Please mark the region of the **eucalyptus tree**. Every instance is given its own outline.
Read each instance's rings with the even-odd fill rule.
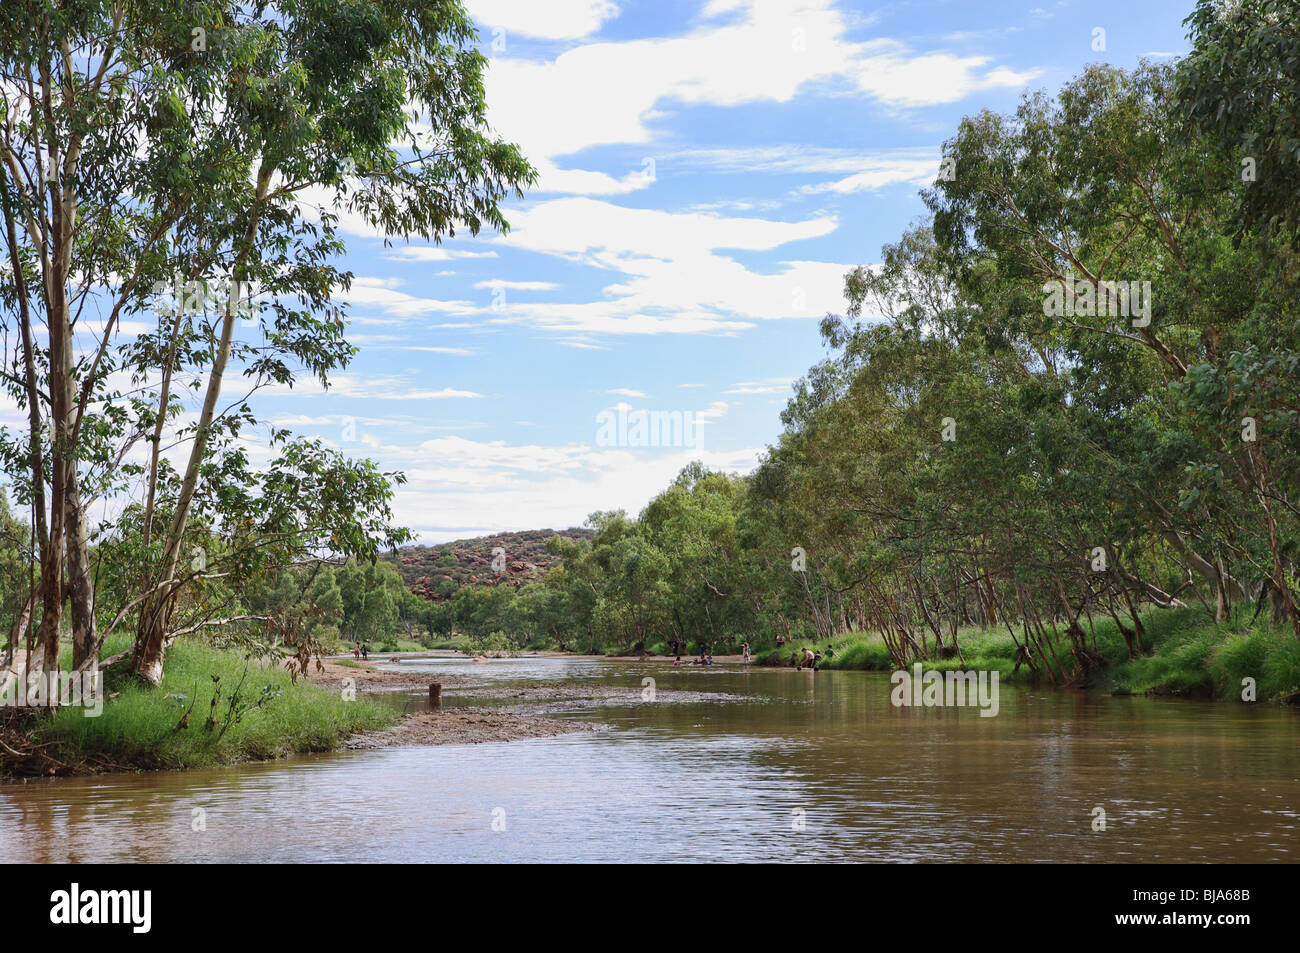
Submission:
[[[1239,228],[1276,225],[1293,233],[1300,224],[1300,208],[1295,199],[1300,190],[1300,25],[1293,0],[1200,0],[1185,22],[1193,49],[1178,65],[1178,94],[1180,106],[1227,160],[1230,172],[1221,183],[1234,191],[1240,202]]]
[[[637,521],[647,539],[666,561],[667,596],[662,605],[658,629],[686,640],[689,634],[712,641],[720,637],[728,638],[746,630],[750,616],[746,601],[738,590],[741,558],[736,537],[736,517],[744,496],[744,484],[722,473],[709,471],[696,460],[684,468],[670,486],[648,503]]]
[[[1104,497],[1124,503],[1113,531],[1095,545],[1108,546],[1126,525],[1151,527],[1180,563],[1208,580],[1220,605],[1260,592],[1260,579],[1279,593],[1293,620],[1272,469],[1258,461],[1265,448],[1242,440],[1240,427],[1196,413],[1183,396],[1249,342],[1261,302],[1276,294],[1276,282],[1261,278],[1260,236],[1230,242],[1229,162],[1185,122],[1176,100],[1176,66],[1144,67],[1132,72],[1099,67],[1088,70],[1051,100],[1041,94],[1027,99],[1013,118],[986,113],[965,120],[947,148],[958,174],[927,193],[941,247],[961,262],[962,291],[978,304],[990,338],[1024,350],[1024,372],[1061,397],[1073,444],[1073,467],[1086,467]],[[1202,464],[1224,475],[1224,492],[1208,507],[1198,500]],[[1124,578],[1139,591],[1150,592],[1149,582]]]
[[[255,469],[241,440],[255,420],[246,394],[269,384],[288,386],[304,375],[322,382],[351,358],[344,308],[333,299],[352,277],[334,263],[343,250],[338,217],[347,213],[387,236],[440,240],[462,229],[506,228],[501,203],[533,179],[533,172],[514,146],[496,139],[486,125],[480,54],[472,22],[456,0],[290,0],[281,3],[14,0],[0,12],[2,202],[8,263],[0,293],[17,329],[4,382],[30,417],[27,437],[4,456],[32,510],[40,558],[40,638],[45,666],[55,666],[67,575],[76,665],[92,664],[100,648],[88,547],[87,495],[133,490],[138,504],[140,579],[134,598],[112,621],[137,620],[131,669],[147,682],[158,683],[183,596],[203,577],[227,576],[249,560],[334,554],[366,556],[404,537],[389,524],[392,475],[277,431],[275,466]],[[221,567],[184,549],[195,520],[223,539]],[[242,394],[230,401],[226,377],[240,374]],[[160,302],[159,289],[176,281],[183,292]],[[199,402],[186,419],[183,391]]]

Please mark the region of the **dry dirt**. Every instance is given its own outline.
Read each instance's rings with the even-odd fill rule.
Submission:
[[[315,662],[311,663],[307,678],[314,683],[335,687],[340,686],[343,679],[350,678],[354,680],[354,686],[360,691],[391,691],[427,689],[430,683],[436,681],[443,685],[444,689],[462,687],[476,684],[473,680],[443,675],[434,676],[427,673],[408,673],[400,671],[376,669],[357,662],[357,667],[342,665],[335,661],[325,659],[321,661],[322,668],[317,670]]]

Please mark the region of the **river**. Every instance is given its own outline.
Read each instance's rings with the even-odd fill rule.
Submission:
[[[273,763],[0,785],[0,858],[6,861],[142,862],[681,861],[1294,861],[1300,788],[1300,714],[1271,706],[1124,697],[1002,686],[997,717],[981,717],[977,708],[894,708],[885,674],[722,666],[673,670],[662,663],[526,657],[476,665],[461,659],[406,661],[400,668],[500,682],[551,680],[637,687],[650,674],[660,694],[683,690],[744,696],[738,700],[677,703],[667,700],[571,710],[558,716],[604,723],[604,730],[510,743],[396,748],[299,757]],[[421,705],[418,696],[402,696],[400,704]]]

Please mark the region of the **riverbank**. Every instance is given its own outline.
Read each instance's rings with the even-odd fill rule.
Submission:
[[[1254,680],[1256,702],[1300,703],[1300,642],[1289,627],[1257,621],[1252,625],[1232,626],[1208,621],[1203,610],[1152,610],[1142,614],[1145,653],[1131,660],[1125,642],[1112,619],[1097,619],[1088,641],[1104,664],[1093,672],[1085,687],[1120,694],[1172,696],[1241,701],[1246,678]],[[1017,641],[1004,629],[961,629],[957,635],[963,658],[938,659],[924,663],[925,669],[998,671],[1001,681],[1031,683],[1037,679],[1030,667],[1017,664]],[[898,668],[878,633],[850,633],[831,641],[834,656],[822,659],[821,669],[892,671]],[[825,654],[826,642],[797,641],[760,654],[759,664],[770,666],[789,665],[791,654],[806,645]]]
[[[295,681],[286,670],[246,660],[240,652],[219,649],[202,640],[182,638],[170,648],[163,684],[152,688],[129,679],[120,665],[103,672],[105,697],[101,713],[90,717],[84,707],[7,711],[4,756],[0,763],[0,775],[21,777],[187,768],[277,759],[294,754],[335,750],[356,732],[383,729],[398,717],[391,709],[359,697],[353,700],[301,679]]]
[[[90,718],[82,707],[0,710],[0,779],[184,769],[281,759],[290,755],[409,744],[449,744],[509,741],[591,729],[589,725],[513,713],[451,708],[408,715],[373,698],[376,693],[426,690],[435,679],[446,688],[461,689],[477,684],[471,679],[385,670],[344,660],[313,662],[306,677],[293,678],[285,669],[247,659],[238,651],[221,649],[199,639],[180,639],[170,649],[163,683],[155,688],[130,680],[119,666],[105,671],[103,710]]]

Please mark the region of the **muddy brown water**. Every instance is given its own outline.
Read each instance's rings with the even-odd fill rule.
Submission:
[[[472,677],[498,686],[553,680],[576,686],[641,688],[644,677],[655,677],[657,690],[726,693],[730,701],[565,701],[558,716],[602,722],[606,730],[508,743],[358,751],[223,768],[0,785],[0,859],[7,861],[149,862],[584,861],[1288,861],[1300,851],[1300,713],[1269,706],[1103,696],[1002,686],[997,717],[981,717],[977,708],[894,708],[887,675],[857,672],[803,672],[730,666],[674,670],[661,663],[546,658],[473,663],[453,658],[401,663],[401,669]],[[389,701],[405,707],[425,704],[419,695],[402,693]],[[1106,830],[1095,830],[1096,808],[1105,810]],[[446,704],[462,702],[449,688]]]

